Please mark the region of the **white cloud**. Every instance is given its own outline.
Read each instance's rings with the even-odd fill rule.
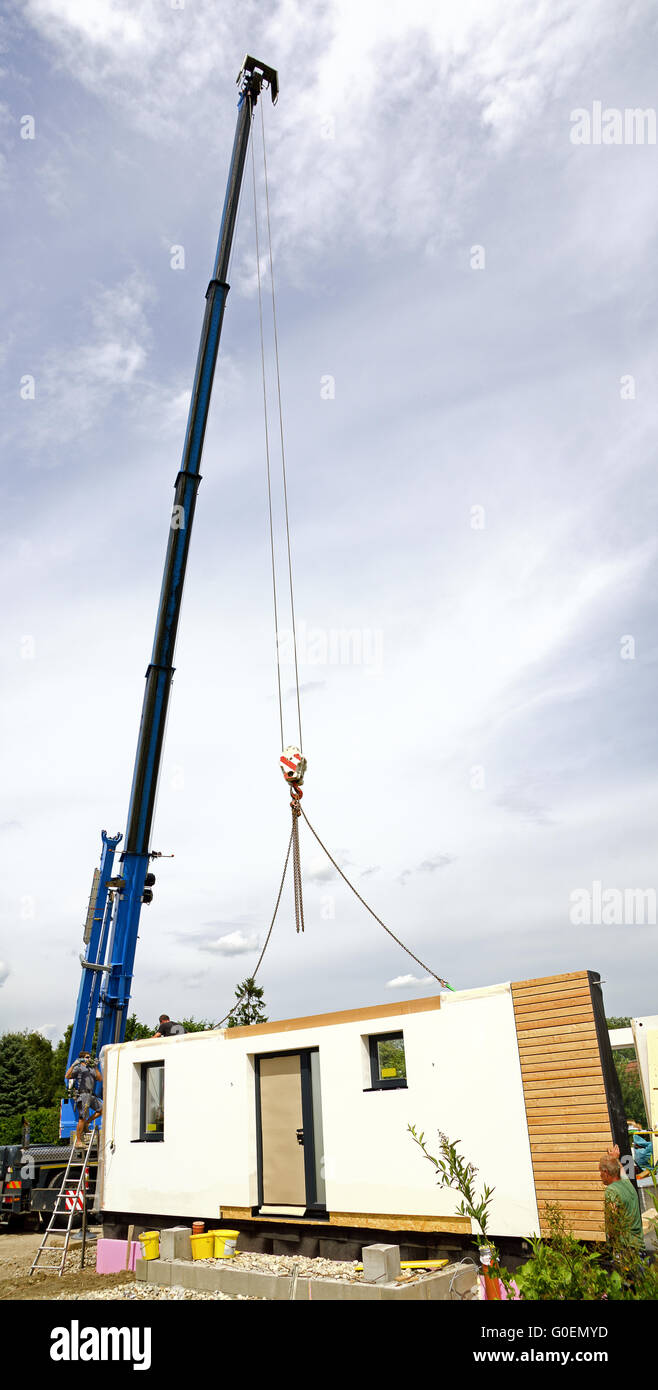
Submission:
[[[54,36],[58,29],[89,44],[92,49],[97,51],[99,57],[110,52],[124,52],[128,49],[143,49],[147,37],[145,24],[135,13],[134,3],[124,3],[120,0],[94,0],[90,5],[89,0],[28,0],[27,12],[32,21],[49,36]]]
[[[59,462],[61,447],[102,422],[103,414],[118,393],[131,389],[136,403],[135,387],[146,365],[150,337],[147,310],[154,297],[150,282],[135,272],[113,286],[99,289],[85,307],[90,337],[83,343],[60,342],[56,348],[49,348],[42,362],[34,365],[35,399],[22,401],[19,413],[22,435],[31,454],[41,451],[39,462]]]
[[[392,238],[414,246],[458,223],[473,182],[485,176],[492,156],[514,144],[545,138],[541,126],[547,105],[590,60],[592,31],[601,45],[619,19],[613,0],[583,0],[575,11],[569,0],[554,0],[550,14],[521,0],[461,0],[460,4],[439,7],[434,0],[367,0],[298,5],[281,0],[264,17],[254,0],[219,10],[213,0],[197,0],[180,11],[154,0],[95,0],[28,0],[26,16],[72,76],[134,125],[156,139],[211,139],[217,124],[217,80],[232,83],[236,59],[226,57],[244,52],[244,32],[263,61],[275,54],[282,90],[276,113],[266,116],[271,147],[274,234],[289,246],[291,269],[301,256],[333,242],[337,233],[366,238],[372,251],[390,245]]]
[[[231,957],[243,954],[255,952],[259,947],[259,939],[257,934],[246,935],[242,931],[238,930],[212,941],[208,941],[200,948],[223,956]]]
[[[304,877],[310,881],[316,883],[322,883],[327,882],[338,877],[336,871],[326,857],[317,857],[310,860],[304,870]]]
[[[386,989],[399,989],[414,988],[419,986],[432,985],[436,985],[437,981],[433,977],[429,976],[418,978],[410,974],[396,977],[386,983]]]
[[[5,983],[11,973],[9,966],[4,963],[5,962],[0,962],[0,987],[2,987]]]

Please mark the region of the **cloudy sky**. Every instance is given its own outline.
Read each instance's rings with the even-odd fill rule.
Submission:
[[[74,1012],[82,929],[102,829],[123,832],[176,473],[235,124],[235,77],[246,50],[279,69],[280,102],[264,102],[307,773],[304,806],[312,823],[373,907],[421,960],[459,989],[585,968],[601,971],[608,1013],[656,1012],[656,925],[641,920],[572,922],[574,892],[656,890],[656,282],[655,8],[649,1],[405,0],[281,0],[266,7],[247,0],[8,0],[1,32],[0,177],[2,189],[3,727],[0,1025],[60,1034]],[[254,964],[271,918],[289,832],[288,797],[280,775],[252,191],[245,185],[199,495],[152,848],[176,857],[158,862],[154,903],[143,911],[132,1001],[139,1017],[221,1017]],[[288,891],[260,975],[271,1018],[422,996],[438,986],[384,934],[337,878],[303,826],[307,932],[297,935]],[[280,475],[274,450],[276,537],[284,629],[287,623]],[[293,667],[285,659],[285,742],[296,741]],[[263,236],[260,116],[254,131]],[[273,401],[271,324],[266,320],[267,386]],[[618,139],[626,110],[650,112],[635,124]]]

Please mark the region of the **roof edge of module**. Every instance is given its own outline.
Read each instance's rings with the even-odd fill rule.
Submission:
[[[324,1027],[342,1023],[357,1022],[363,1020],[394,1017],[441,1009],[441,998],[439,994],[419,999],[379,1005],[363,1006],[353,1009],[272,1021],[255,1025],[237,1026],[223,1030],[227,1039],[240,1038],[291,1031],[303,1028]]]

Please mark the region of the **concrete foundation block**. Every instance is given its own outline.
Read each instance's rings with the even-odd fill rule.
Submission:
[[[346,1243],[337,1239],[321,1238],[318,1243],[319,1247],[319,1255],[322,1259],[343,1261],[350,1256],[346,1256]]]
[[[273,1301],[281,1301],[289,1298],[291,1279],[287,1276],[281,1276],[274,1274],[254,1272],[250,1271],[248,1279],[248,1295]]]
[[[227,1294],[233,1294],[248,1295],[250,1291],[249,1286],[250,1272],[246,1270],[239,1270],[221,1267],[219,1271],[220,1277],[220,1291]]]
[[[452,1276],[448,1276],[446,1272],[440,1272],[428,1279],[427,1284],[427,1296],[430,1301],[444,1301],[448,1299],[449,1295],[450,1281]]]
[[[172,1281],[172,1266],[170,1262],[158,1260],[152,1262],[154,1267],[153,1272],[155,1282],[160,1286],[170,1286]]]
[[[479,1275],[479,1271],[473,1268],[467,1268],[460,1271],[455,1275],[453,1285],[453,1293],[463,1297],[468,1293],[477,1289]]]
[[[378,1286],[381,1290],[381,1300],[404,1301],[427,1301],[427,1290],[424,1281],[401,1285],[391,1284]]]
[[[477,1290],[478,1271],[474,1268],[466,1268],[455,1273],[455,1266],[450,1266],[426,1280],[427,1298],[432,1301],[440,1300],[445,1301],[466,1298],[472,1290]]]
[[[181,1226],[160,1230],[160,1260],[192,1260],[191,1231],[186,1227]]]
[[[345,1299],[348,1286],[345,1281],[335,1280],[312,1279],[311,1297],[313,1301],[342,1301]]]
[[[363,1248],[362,1255],[364,1281],[373,1284],[391,1283],[399,1275],[401,1271],[399,1246],[384,1244],[374,1244]]]
[[[221,1271],[216,1267],[199,1263],[196,1269],[196,1286],[199,1291],[208,1292],[217,1292],[221,1291]]]
[[[345,1296],[346,1300],[353,1301],[381,1301],[383,1289],[381,1285],[369,1285],[362,1283],[351,1283],[345,1287],[349,1290]]]
[[[148,1282],[148,1266],[150,1262],[142,1258],[137,1258],[135,1269],[136,1279],[140,1281]]]
[[[180,1281],[184,1288],[193,1289],[198,1289],[199,1271],[201,1267],[199,1263],[192,1261],[178,1261],[176,1267],[181,1271]]]
[[[167,1266],[171,1272],[170,1281],[172,1286],[190,1287],[195,1286],[186,1281],[186,1275],[189,1275],[189,1271],[194,1269],[194,1262],[183,1260],[174,1260],[176,1261],[167,1262]]]

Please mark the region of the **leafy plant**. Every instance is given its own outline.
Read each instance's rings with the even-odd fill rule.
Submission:
[[[613,1272],[610,1278],[621,1282],[621,1290],[615,1296],[620,1299],[636,1301],[658,1299],[658,1270],[650,1262],[645,1252],[633,1238],[627,1214],[618,1203],[612,1202],[606,1213],[607,1243],[608,1262]]]
[[[514,1275],[524,1299],[535,1301],[551,1300],[558,1301],[597,1301],[609,1296],[619,1297],[622,1289],[621,1275],[609,1275],[602,1264],[603,1253],[591,1251],[575,1238],[559,1203],[545,1202],[544,1212],[549,1231],[548,1238],[531,1239],[532,1256]]]
[[[619,1301],[656,1300],[658,1296],[658,1273],[631,1237],[627,1218],[622,1208],[612,1202],[606,1216],[607,1242],[601,1250],[595,1252],[575,1238],[559,1204],[546,1202],[544,1208],[550,1236],[531,1240],[532,1256],[514,1275],[524,1299],[535,1301]]]
[[[451,1188],[459,1192],[462,1199],[458,1208],[459,1214],[470,1218],[480,1229],[480,1233],[474,1232],[478,1248],[488,1247],[491,1253],[491,1262],[488,1267],[488,1273],[502,1282],[508,1294],[511,1294],[511,1275],[500,1264],[499,1254],[487,1230],[489,1211],[495,1189],[484,1185],[482,1195],[478,1194],[475,1183],[478,1171],[476,1167],[464,1159],[457,1149],[459,1141],[451,1142],[445,1134],[438,1130],[440,1158],[429,1153],[424,1141],[424,1133],[417,1134],[414,1126],[408,1125],[408,1131],[427,1159],[435,1168],[439,1185],[444,1188]]]

